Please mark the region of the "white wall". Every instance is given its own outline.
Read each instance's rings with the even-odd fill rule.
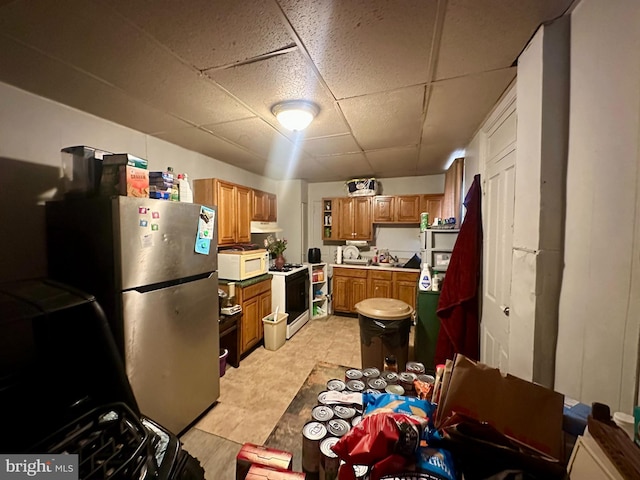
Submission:
[[[55,196],[61,184],[61,149],[68,146],[85,145],[113,152],[126,152],[147,159],[151,170],[162,170],[172,165],[176,172],[187,172],[191,181],[195,178],[217,177],[276,194],[277,182],[251,173],[136,131],[15,88],[0,82],[0,189],[4,198],[0,208],[0,281],[9,281],[46,275],[46,259],[43,203]]]
[[[637,58],[640,47],[640,2],[633,0],[610,2],[583,0],[572,14],[570,123],[567,186],[565,265],[560,304],[560,319],[556,369],[556,389],[586,403],[598,401],[608,404],[613,410],[622,409],[629,412],[636,400],[638,348],[640,313],[640,247],[638,198],[640,194],[639,166],[640,128],[640,63]]]
[[[597,401],[607,403],[613,410],[631,411],[632,406],[638,403],[638,345],[640,334],[640,65],[636,58],[640,47],[640,3],[634,0],[603,2],[596,0],[582,0],[571,16],[569,142],[566,190],[566,211],[564,253],[564,269],[561,288],[558,324],[559,328],[556,355],[555,390],[588,404]],[[466,148],[465,181],[469,182],[476,173],[484,174],[482,164],[473,160],[481,156],[483,146],[479,133]],[[527,158],[518,137],[518,170]],[[516,187],[516,198],[526,198],[521,181]],[[518,100],[530,92],[518,92]],[[521,339],[526,343],[531,344],[531,339]]]
[[[277,189],[278,205],[278,226],[284,230],[276,235],[287,240],[287,249],[284,254],[287,261],[291,263],[295,263],[306,262],[306,245],[302,245],[307,225],[304,220],[308,209],[307,204],[307,182],[299,180],[280,181]]]

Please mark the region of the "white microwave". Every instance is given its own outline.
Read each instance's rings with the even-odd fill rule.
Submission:
[[[218,274],[220,279],[239,281],[249,279],[267,273],[269,268],[269,253],[263,249],[258,250],[240,251],[223,251],[218,253]]]

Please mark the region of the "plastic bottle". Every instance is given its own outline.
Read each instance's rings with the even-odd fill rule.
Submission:
[[[394,355],[390,355],[386,357],[385,356],[384,365],[384,370],[387,371],[398,372],[397,360],[396,359]]]
[[[193,203],[193,194],[189,183],[188,178],[186,173],[178,175],[179,196],[179,200],[182,202]]]
[[[439,291],[440,282],[440,278],[437,271],[434,270],[433,272],[432,283],[432,291]]]
[[[420,291],[428,291],[432,290],[432,282],[430,269],[430,265],[427,263],[425,263],[420,274],[418,287]]]

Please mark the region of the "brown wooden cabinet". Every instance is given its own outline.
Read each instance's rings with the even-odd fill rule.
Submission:
[[[250,227],[251,215],[251,188],[212,178],[210,179],[197,179],[193,180],[194,192],[194,202],[206,205],[218,206],[218,241],[219,245],[238,243],[249,243],[251,239]]]
[[[373,199],[373,223],[413,223],[417,224],[420,223],[421,203],[421,195],[399,195],[395,196],[375,196]]]
[[[271,313],[271,279],[269,278],[261,282],[245,287],[240,287],[236,288],[237,303],[242,306],[243,315],[240,328],[241,344],[241,353],[242,355],[262,340],[263,336],[263,324],[262,319]]]
[[[252,200],[252,221],[265,221],[272,222],[277,220],[277,199],[276,195],[258,190],[252,190],[251,194]]]
[[[347,268],[334,267],[333,280],[333,312],[350,313],[356,313],[355,304],[365,299],[377,297],[398,299],[403,301],[416,310],[417,284],[419,276],[418,272],[387,271],[381,269]]]
[[[337,312],[352,313],[356,313],[355,305],[368,297],[367,292],[367,271],[363,269],[333,267],[333,310]]]
[[[443,218],[443,208],[444,194],[425,194],[421,196],[421,212],[427,212],[429,216],[429,224],[433,223],[434,218]]]
[[[373,236],[371,205],[371,197],[345,197],[337,199],[338,211],[337,225],[338,229],[338,239],[343,240],[372,240]],[[334,228],[336,227],[335,218],[334,219]]]
[[[419,273],[417,272],[401,272],[393,271],[393,298],[403,301],[411,306],[415,310],[416,306],[417,292],[417,288]]]
[[[388,298],[392,298],[393,294],[393,287],[392,272],[388,271],[369,270],[368,275],[368,297],[371,298],[377,297]]]

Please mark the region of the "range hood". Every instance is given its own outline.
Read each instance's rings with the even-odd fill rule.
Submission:
[[[284,231],[278,227],[277,223],[273,222],[266,222],[252,221],[250,224],[250,233],[272,233]]]

